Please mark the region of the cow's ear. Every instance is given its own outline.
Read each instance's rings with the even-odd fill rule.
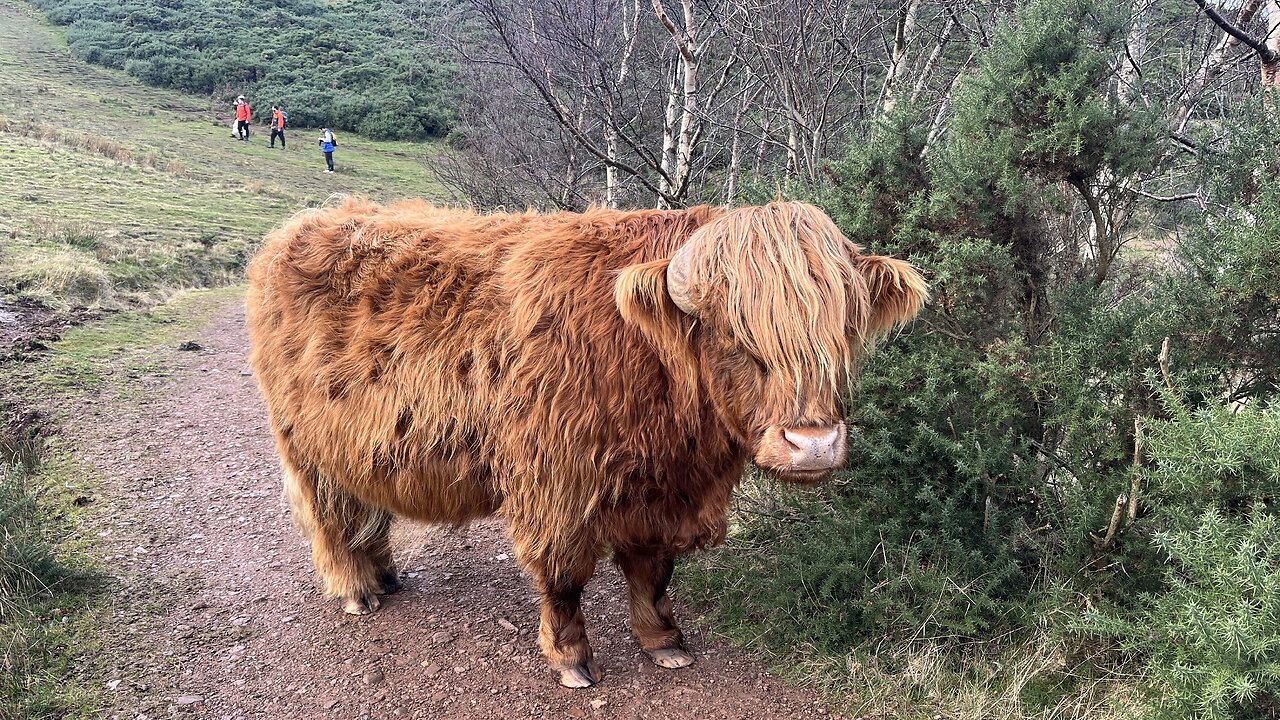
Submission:
[[[917,269],[909,263],[891,257],[874,255],[859,255],[856,259],[857,267],[867,285],[870,307],[868,322],[868,337],[876,336],[908,322],[920,311],[930,297],[924,279]]]
[[[697,383],[697,365],[689,340],[693,318],[680,309],[671,298],[667,285],[668,259],[628,266],[621,271],[615,283],[614,299],[623,320],[637,327],[657,351],[662,361],[679,385],[683,385],[687,401],[694,401]]]

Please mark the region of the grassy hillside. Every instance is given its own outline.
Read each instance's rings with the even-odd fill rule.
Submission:
[[[313,130],[292,129],[288,151],[269,149],[265,132],[258,132],[249,144],[232,141],[228,128],[215,120],[205,100],[146,86],[124,73],[93,66],[73,58],[60,31],[43,21],[37,11],[24,5],[0,1],[0,95],[8,100],[0,107],[0,263],[0,294],[34,297],[54,305],[125,306],[147,304],[171,289],[236,282],[257,240],[296,210],[322,203],[334,193],[364,193],[376,198],[440,195],[440,189],[423,168],[423,160],[433,149],[427,144],[368,141],[353,134],[341,134],[335,175],[326,175]]]

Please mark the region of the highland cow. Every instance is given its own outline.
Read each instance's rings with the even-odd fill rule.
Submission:
[[[308,534],[325,591],[350,613],[367,614],[400,585],[387,538],[392,517],[461,525],[495,513],[507,524],[517,559],[542,596],[539,646],[565,686],[586,687],[602,679],[585,634],[579,599],[600,558],[611,552],[628,585],[631,626],[643,650],[662,668],[691,664],[667,594],[676,555],[723,541],[730,497],[748,462],[783,481],[818,482],[847,458],[843,404],[859,360],[876,336],[914,317],[928,297],[921,275],[904,261],[861,253],[819,209],[795,201],[743,208],[489,215],[408,201],[385,207],[351,198],[340,207],[303,212],[269,236],[249,269],[248,319],[254,369],[266,400],[294,517]]]

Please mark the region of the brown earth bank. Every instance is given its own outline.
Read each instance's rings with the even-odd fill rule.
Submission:
[[[28,360],[49,349],[49,344],[58,340],[63,329],[95,319],[99,312],[85,308],[76,308],[63,312],[58,312],[33,299],[23,299],[11,300],[0,297],[0,362]]]
[[[400,522],[392,535],[405,590],[384,599],[383,608],[372,616],[351,617],[320,596],[305,541],[293,527],[281,495],[281,478],[263,407],[248,368],[242,308],[232,302],[193,339],[201,348],[195,351],[158,350],[164,373],[132,379],[68,407],[62,435],[100,479],[96,519],[83,531],[95,536],[110,588],[109,610],[98,652],[81,660],[86,675],[106,675],[109,707],[103,716],[114,718],[635,718],[808,718],[831,714],[818,695],[782,683],[730,645],[692,627],[690,610],[675,598],[698,663],[684,670],[663,670],[649,663],[629,633],[620,576],[605,562],[583,598],[590,634],[606,680],[591,690],[561,688],[536,649],[538,601],[512,559],[508,540],[499,523],[488,521],[461,532]]]

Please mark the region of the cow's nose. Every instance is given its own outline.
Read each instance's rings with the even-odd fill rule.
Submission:
[[[784,429],[783,434],[791,450],[792,469],[800,471],[817,471],[828,470],[838,467],[843,461],[845,439],[844,435],[845,427],[842,423],[833,426]]]

